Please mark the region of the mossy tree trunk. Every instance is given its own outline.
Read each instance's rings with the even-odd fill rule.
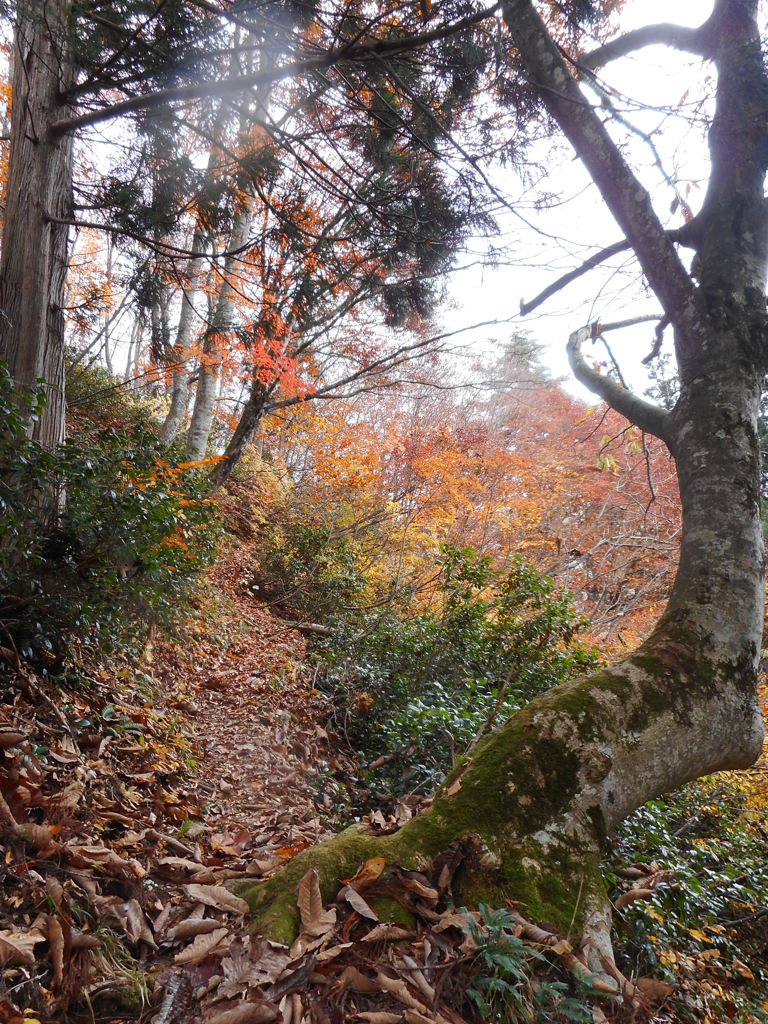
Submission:
[[[463,840],[468,851],[457,896],[463,901],[497,903],[506,896],[525,903],[531,916],[569,935],[588,934],[594,949],[608,951],[609,908],[597,865],[604,835],[642,803],[701,775],[750,765],[762,750],[763,726],[755,689],[761,641],[765,584],[759,493],[758,411],[768,352],[765,288],[767,231],[763,191],[768,150],[764,112],[768,93],[753,0],[719,0],[708,23],[686,36],[686,47],[714,60],[718,71],[717,104],[710,132],[711,174],[706,199],[690,231],[700,269],[698,285],[688,274],[643,189],[585,97],[530,0],[508,0],[504,7],[506,23],[529,79],[583,162],[631,246],[674,331],[681,391],[676,407],[667,413],[594,372],[580,355],[590,329],[575,331],[568,345],[574,373],[640,429],[663,437],[676,461],[683,510],[683,533],[678,573],[667,608],[650,638],[626,660],[539,697],[485,740],[440,788],[430,809],[393,836],[377,839],[353,829],[296,859],[281,876],[247,890],[257,924],[286,939],[295,927],[295,884],[311,864],[317,866],[328,898],[364,857],[379,855],[408,867],[422,867],[455,840]],[[638,36],[625,39],[618,49],[625,53],[648,41]],[[593,68],[617,53],[607,48],[591,57]]]

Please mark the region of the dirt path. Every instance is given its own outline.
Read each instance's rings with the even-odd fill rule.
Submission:
[[[248,849],[278,850],[286,858],[327,833],[320,819],[321,796],[318,787],[318,774],[328,762],[328,738],[323,726],[327,713],[325,701],[313,690],[305,662],[305,642],[301,635],[272,616],[264,606],[242,588],[242,566],[249,561],[249,550],[239,549],[236,562],[222,563],[211,579],[220,594],[226,598],[227,615],[215,640],[220,647],[198,663],[195,679],[196,692],[190,708],[201,751],[200,771],[191,791],[206,808],[206,823],[215,834],[238,835],[237,847],[242,843],[244,830],[250,834]]]

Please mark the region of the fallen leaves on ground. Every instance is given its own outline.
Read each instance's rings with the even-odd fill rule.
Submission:
[[[476,948],[465,914],[450,908],[452,884],[467,852],[456,842],[437,856],[429,873],[414,872],[375,856],[361,863],[352,878],[339,880],[336,899],[324,904],[316,874],[308,872],[295,893],[302,931],[291,950],[247,933],[247,904],[231,890],[238,880],[265,877],[327,834],[328,789],[319,794],[314,776],[350,770],[323,728],[326,708],[302,675],[303,639],[239,591],[236,563],[215,569],[231,606],[212,626],[203,616],[189,624],[188,644],[157,644],[154,664],[95,667],[70,682],[8,671],[3,681],[0,708],[0,958],[7,994],[0,998],[0,1023],[59,1021],[83,1005],[97,1019],[168,1024],[340,1024],[345,1020],[384,1024],[460,1024]],[[518,915],[518,933],[570,970],[585,954]],[[391,813],[373,811],[365,820],[370,831],[388,834],[403,826],[425,801],[402,800]],[[663,1001],[669,990],[660,983],[616,979],[634,1008]],[[632,901],[668,881],[668,874],[656,864],[642,866],[626,880]],[[396,921],[376,908],[400,905]],[[482,919],[474,914],[474,929],[482,934]]]

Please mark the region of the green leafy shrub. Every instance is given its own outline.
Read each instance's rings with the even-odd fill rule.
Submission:
[[[180,611],[190,588],[213,554],[217,531],[211,506],[204,494],[204,481],[187,466],[170,464],[159,458],[157,438],[139,417],[129,422],[129,427],[81,431],[53,452],[28,438],[26,426],[43,409],[41,392],[19,400],[6,370],[0,367],[0,415],[4,424],[0,436],[0,619],[5,635],[26,659],[41,659],[46,666],[58,662],[72,637],[104,647],[126,643],[145,634],[148,625],[170,623]]]
[[[319,621],[342,623],[351,613],[368,583],[357,565],[357,555],[351,542],[346,537],[335,537],[331,527],[292,523],[287,528],[270,530],[266,535],[264,549],[260,562],[260,569],[264,578],[269,581],[269,599],[279,605],[288,605],[298,613]]]
[[[632,865],[660,866],[671,874],[648,898],[636,900],[614,915],[615,950],[626,974],[658,975],[675,985],[676,1021],[714,1020],[768,1021],[768,872],[764,797],[751,799],[748,772],[704,778],[639,809],[622,824],[610,841],[605,878],[614,896],[626,886],[618,872]]]
[[[568,595],[557,592],[552,581],[516,557],[505,568],[494,567],[491,560],[470,549],[445,548],[442,554],[438,585],[429,609],[414,612],[391,610],[375,616],[365,612],[338,619],[332,639],[318,646],[320,684],[332,693],[340,727],[370,762],[381,762],[375,778],[397,793],[423,785],[434,786],[483,728],[505,720],[533,697],[596,663],[595,654],[575,640],[584,621],[574,612]]]

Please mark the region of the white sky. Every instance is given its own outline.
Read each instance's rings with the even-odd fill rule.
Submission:
[[[513,197],[517,194],[523,216],[554,238],[537,237],[509,213],[502,226],[510,241],[509,258],[516,266],[476,268],[453,275],[449,295],[456,307],[442,321],[451,328],[494,319],[511,321],[467,335],[476,351],[487,351],[489,338],[504,340],[516,329],[523,329],[546,348],[545,360],[555,375],[569,374],[564,348],[570,331],[595,319],[616,320],[659,310],[654,296],[644,294],[638,274],[621,272],[621,260],[613,261],[611,272],[595,271],[575,282],[524,319],[517,315],[521,298],[530,299],[564,272],[578,265],[589,253],[588,246],[605,246],[622,237],[579,162],[564,143],[552,154],[547,153],[548,190],[567,199],[555,209],[539,212],[530,209],[534,195],[520,193],[518,185],[497,175],[493,180]],[[685,189],[690,181],[690,203],[696,211],[701,194],[694,181],[706,173],[706,144],[701,130],[686,130],[680,118],[667,117],[662,109],[641,110],[640,102],[656,108],[674,107],[684,98],[685,110],[701,90],[701,61],[659,46],[613,63],[601,77],[628,99],[620,108],[634,126],[652,134],[666,170]],[[705,20],[713,4],[699,0],[629,0],[621,17],[622,30],[661,21],[695,25]],[[640,390],[646,385],[640,360],[651,350],[653,324],[610,335],[609,340],[627,378]],[[671,228],[682,223],[679,212],[673,217],[668,211],[675,194],[654,165],[651,151],[639,141],[631,147],[633,166],[654,197],[657,211]],[[572,381],[568,388],[586,397],[588,393]]]

